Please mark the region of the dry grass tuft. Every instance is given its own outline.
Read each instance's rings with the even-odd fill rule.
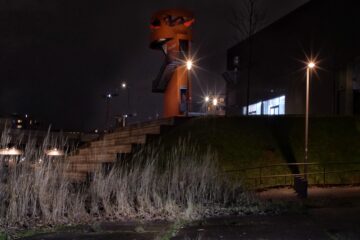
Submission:
[[[12,226],[30,226],[42,224],[50,224],[85,223],[98,220],[157,219],[175,220],[184,219],[193,219],[221,214],[260,212],[260,206],[252,196],[242,191],[240,186],[233,184],[220,174],[216,155],[209,151],[204,154],[199,154],[196,147],[187,145],[187,141],[181,141],[170,150],[164,151],[154,146],[149,146],[141,150],[126,163],[118,163],[105,173],[105,171],[99,171],[95,173],[92,180],[86,184],[76,185],[70,183],[63,173],[67,166],[65,159],[48,157],[44,155],[44,150],[50,145],[58,147],[65,141],[53,140],[47,137],[41,147],[36,147],[33,139],[28,139],[23,156],[7,168],[4,163],[10,159],[4,155],[0,157],[1,164],[0,169],[1,178],[0,185],[0,222],[1,228]],[[8,143],[8,135],[3,133],[2,146]]]

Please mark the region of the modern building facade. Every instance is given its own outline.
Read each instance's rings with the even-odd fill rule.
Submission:
[[[263,115],[292,114],[304,114],[305,108],[306,64],[310,59],[316,61],[317,67],[311,75],[310,90],[310,113],[314,115],[349,115],[360,114],[360,32],[358,28],[360,24],[360,18],[356,7],[359,3],[354,0],[338,1],[312,0],[271,25],[258,32],[252,38],[239,43],[228,50],[227,58],[227,71],[224,75],[227,87],[227,115],[240,115],[246,113],[247,97],[247,82],[250,81],[249,96],[249,114]]]

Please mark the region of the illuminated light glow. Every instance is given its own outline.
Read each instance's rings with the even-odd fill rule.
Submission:
[[[124,90],[127,86],[127,85],[124,81],[121,86]]]
[[[21,150],[17,149],[14,147],[12,148],[10,148],[0,149],[0,155],[16,156],[22,155],[24,153]]]
[[[110,94],[108,94],[107,97],[110,98],[113,96]]]
[[[317,65],[313,62],[309,62],[308,66],[311,70],[312,69]]]
[[[190,60],[189,59],[186,63],[186,66],[188,70],[191,70],[193,65],[192,61]]]
[[[48,156],[64,156],[64,151],[60,150],[56,148],[55,148],[45,151],[45,154]]]
[[[210,100],[210,97],[208,96],[207,95],[204,99],[207,104]]]
[[[213,105],[216,106],[218,105],[218,100],[219,99],[215,98],[213,100]]]

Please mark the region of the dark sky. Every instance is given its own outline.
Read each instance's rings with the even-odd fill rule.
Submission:
[[[194,51],[198,51],[197,57],[202,59],[197,63],[201,69],[197,69],[197,77],[194,81],[194,99],[199,98],[206,89],[221,91],[225,85],[220,73],[225,71],[227,49],[234,44],[234,30],[227,21],[231,8],[236,8],[236,0],[158,0],[154,1],[144,0],[123,1],[117,0],[103,0],[99,1],[79,0],[0,0],[0,115],[8,115],[12,113],[28,113],[45,122],[52,123],[55,128],[74,129],[87,129],[102,128],[105,122],[106,104],[101,95],[120,86],[122,81],[127,81],[131,86],[131,108],[138,113],[139,119],[145,119],[162,111],[162,95],[151,93],[151,83],[158,73],[163,60],[161,52],[149,49],[149,19],[154,12],[160,9],[174,7],[187,8],[194,11],[196,19],[194,29]],[[266,10],[269,23],[273,21],[307,1],[308,0],[260,0],[262,7]],[[112,114],[119,114],[126,111],[126,92],[120,92],[120,96],[112,101]]]

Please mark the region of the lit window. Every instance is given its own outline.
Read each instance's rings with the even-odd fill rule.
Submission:
[[[249,105],[249,115],[284,115],[285,113],[285,96],[282,96],[278,97],[261,102],[259,102],[255,104]],[[243,107],[243,115],[246,115],[246,107],[247,106]]]
[[[263,114],[266,115],[284,115],[285,113],[285,96],[279,96],[281,97],[274,98],[263,102]]]
[[[258,103],[250,105],[249,106],[249,115],[261,115],[261,110],[262,102],[258,102]],[[246,112],[246,107],[245,110]]]

